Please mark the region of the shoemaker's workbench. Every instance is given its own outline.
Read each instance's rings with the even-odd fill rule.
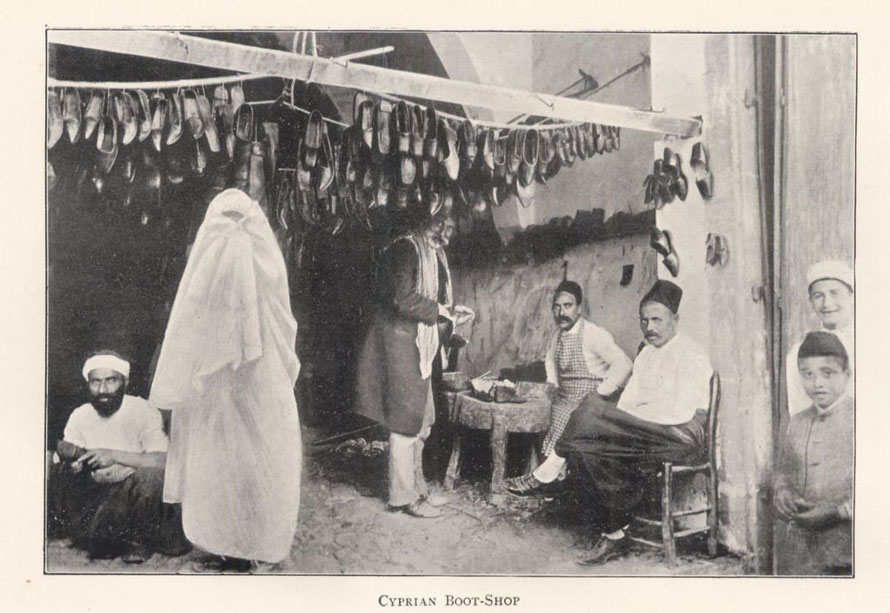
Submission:
[[[470,390],[456,393],[446,392],[446,398],[449,404],[449,412],[454,429],[451,455],[444,482],[445,489],[452,489],[459,475],[461,452],[461,427],[491,431],[492,471],[490,490],[490,499],[496,503],[506,492],[503,488],[506,466],[507,435],[511,433],[546,433],[550,423],[551,401],[556,388],[547,384],[520,382],[518,386],[518,396],[525,402],[486,402],[473,397]],[[536,451],[533,447],[530,454],[536,459]]]

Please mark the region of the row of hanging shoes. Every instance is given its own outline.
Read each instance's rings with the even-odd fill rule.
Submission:
[[[350,220],[371,228],[369,212],[377,208],[401,210],[422,209],[432,214],[458,206],[458,212],[482,214],[490,207],[500,206],[512,194],[526,207],[534,200],[535,184],[544,184],[564,167],[572,167],[577,159],[587,159],[620,149],[620,129],[590,123],[550,130],[517,126],[509,130],[478,128],[468,120],[459,123],[438,115],[435,108],[371,98],[361,92],[355,94],[352,125],[346,128],[331,127],[317,110],[304,121],[293,107],[278,122],[292,132],[293,146],[285,146],[286,135],[281,134],[281,153],[275,185],[277,221],[282,228],[325,223],[337,234]],[[280,99],[275,112],[280,115],[289,106]]]
[[[160,201],[162,187],[181,185],[187,178],[208,180],[216,191],[236,186],[259,201],[265,198],[266,178],[275,166],[275,146],[268,126],[263,127],[255,120],[252,106],[244,102],[243,92],[238,84],[229,89],[221,85],[215,88],[212,103],[201,90],[187,89],[167,93],[158,91],[150,97],[144,91],[92,92],[84,104],[77,89],[48,92],[48,135],[49,157],[59,190],[94,190],[88,195],[121,202],[126,208],[137,194],[146,203]],[[152,217],[143,211],[143,224]]]

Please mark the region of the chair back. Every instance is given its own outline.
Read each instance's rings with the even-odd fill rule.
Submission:
[[[708,461],[712,464],[712,468],[716,470],[716,442],[718,415],[721,393],[719,373],[715,370],[712,375],[710,382],[710,395],[708,417],[708,432],[707,437]]]

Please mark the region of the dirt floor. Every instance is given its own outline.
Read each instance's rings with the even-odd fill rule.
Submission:
[[[487,483],[481,478],[467,478],[459,483],[439,519],[418,519],[387,510],[382,497],[385,487],[386,455],[376,450],[370,455],[340,447],[305,455],[299,528],[294,542],[291,566],[270,572],[301,574],[465,575],[470,574],[517,575],[744,575],[743,561],[727,554],[709,560],[702,540],[689,539],[678,549],[682,562],[672,569],[665,566],[660,552],[635,546],[627,557],[596,567],[582,567],[575,562],[583,556],[596,530],[579,517],[577,506],[563,496],[552,500],[506,497],[497,505],[486,499]],[[173,558],[156,554],[144,564],[136,566],[124,564],[119,559],[90,561],[84,552],[70,547],[67,540],[52,540],[47,544],[46,563],[48,573],[191,573],[199,551]]]

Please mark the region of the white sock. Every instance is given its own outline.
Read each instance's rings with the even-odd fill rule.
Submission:
[[[532,473],[535,478],[542,483],[550,483],[557,479],[566,463],[565,459],[552,452],[539,467]]]
[[[619,540],[625,537],[625,533],[623,528],[619,528],[619,529],[613,532],[609,533],[603,533],[604,537],[611,540]]]

